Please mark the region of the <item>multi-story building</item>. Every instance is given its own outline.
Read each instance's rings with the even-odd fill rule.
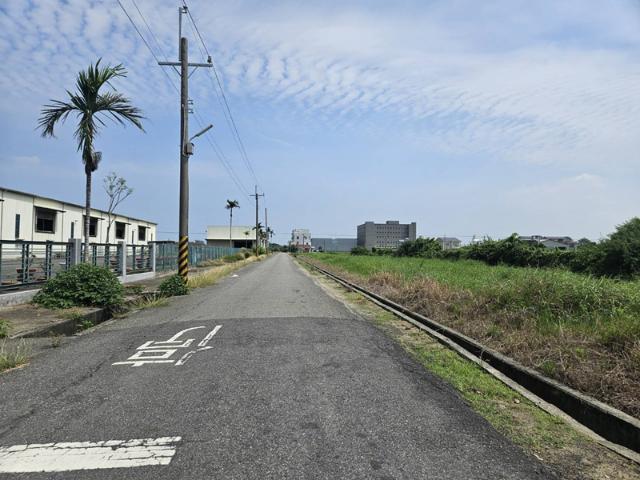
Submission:
[[[353,248],[357,246],[357,239],[353,238],[313,238],[311,242],[312,247],[317,251],[323,251],[327,252],[331,251],[340,252],[349,252]]]
[[[85,213],[85,206],[0,187],[0,240],[10,240],[66,242],[70,239],[83,237]],[[111,217],[113,221],[107,239],[108,212],[92,208],[90,214],[90,226],[89,231],[90,243],[116,243],[123,240],[132,245],[145,245],[156,240],[156,223],[112,213]]]
[[[398,248],[399,245],[406,240],[416,241],[416,223],[406,224],[400,224],[399,221],[388,221],[384,224],[377,224],[373,222],[367,222],[357,227],[357,245],[369,249],[374,248],[389,248],[393,249]]]
[[[290,244],[295,245],[299,248],[305,249],[306,248],[310,248],[311,244],[311,237],[310,233],[308,229],[294,229],[292,233]]]

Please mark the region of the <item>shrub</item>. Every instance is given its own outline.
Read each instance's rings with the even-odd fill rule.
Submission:
[[[407,240],[400,244],[396,252],[396,256],[401,257],[411,257],[434,258],[438,258],[442,251],[442,247],[438,241],[433,238],[426,238],[420,237],[414,241]]]
[[[240,252],[239,252],[235,254],[236,261],[244,260],[246,257],[244,253]]]
[[[360,246],[357,246],[352,248],[350,252],[352,256],[353,255],[370,255],[371,253],[369,250],[364,247]]]
[[[84,263],[73,266],[68,270],[47,281],[32,302],[52,309],[69,308],[76,306],[113,307],[123,303],[125,289],[111,271],[106,267]]]
[[[636,217],[617,227],[615,232],[609,235],[609,238],[605,240],[598,245],[602,250],[602,258],[599,267],[599,273],[604,276],[630,278],[640,275],[640,218]]]
[[[158,292],[161,296],[168,297],[172,296],[189,295],[189,287],[185,285],[184,280],[182,276],[178,274],[174,274],[166,279],[160,284],[158,288]]]

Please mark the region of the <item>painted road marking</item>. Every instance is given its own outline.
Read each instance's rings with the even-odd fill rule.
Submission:
[[[179,348],[187,348],[196,340],[192,338],[184,340],[179,338],[185,333],[189,331],[207,328],[204,326],[194,327],[183,330],[179,332],[166,341],[147,341],[136,349],[137,351],[125,361],[116,362],[111,365],[130,365],[133,367],[138,367],[149,364],[174,364],[178,366],[185,364],[187,360],[197,352],[212,349],[207,344],[222,326],[218,325],[210,332],[196,345],[200,348],[185,353],[177,362],[169,358],[177,352]]]
[[[222,326],[218,325],[198,344],[198,347],[203,347],[207,345],[207,344],[211,339],[218,331],[221,327]]]
[[[10,447],[0,447],[0,473],[43,472],[57,472],[64,471],[138,467],[143,466],[168,465],[171,461],[176,452],[176,444],[181,441],[181,437],[163,437],[154,439],[115,440],[96,442],[73,442],[21,445],[17,445]]]

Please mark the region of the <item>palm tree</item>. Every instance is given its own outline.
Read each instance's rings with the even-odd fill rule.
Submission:
[[[272,243],[272,238],[274,234],[274,231],[269,227],[267,227],[266,232],[266,234],[269,240],[269,243]],[[268,254],[268,251],[267,252]]]
[[[85,252],[88,252],[90,223],[91,193],[91,173],[96,171],[103,154],[94,150],[94,141],[99,135],[99,127],[105,126],[104,118],[108,118],[115,123],[126,127],[125,120],[131,123],[144,132],[140,120],[145,119],[140,109],[132,106],[129,99],[114,91],[110,91],[103,94],[99,93],[100,88],[105,84],[111,86],[110,80],[120,77],[126,77],[126,72],[121,63],[114,67],[108,65],[100,67],[101,58],[95,63],[95,67],[92,63],[87,70],[79,72],[77,80],[77,93],[67,92],[70,98],[68,103],[51,99],[52,104],[46,106],[41,112],[43,116],[39,120],[38,128],[42,129],[41,137],[54,137],[54,127],[60,120],[63,124],[71,113],[75,113],[79,119],[78,127],[74,133],[74,137],[78,143],[78,149],[81,153],[86,175],[86,210],[84,230],[85,244]]]
[[[228,209],[230,212],[230,248],[232,248],[232,231],[231,233],[232,225],[232,212],[234,208],[240,208],[239,202],[236,200],[231,200],[227,199],[227,204],[224,209]]]
[[[256,226],[252,228],[252,230],[256,230],[256,228],[258,232],[258,236],[260,239],[263,229],[261,222],[258,222]],[[256,245],[256,256],[259,256],[259,243],[257,240]]]
[[[248,243],[248,235],[251,233],[249,232],[251,231],[247,230],[243,232],[245,235],[245,242]]]

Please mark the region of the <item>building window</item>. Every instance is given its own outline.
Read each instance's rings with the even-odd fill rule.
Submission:
[[[16,214],[15,219],[15,237],[16,239],[20,238],[20,214]]]
[[[72,221],[70,227],[70,238],[75,238],[74,234],[75,232],[75,222]]]
[[[89,228],[89,236],[92,237],[96,237],[97,235],[97,227],[98,219],[93,217],[90,217]],[[83,231],[86,220],[86,215],[84,215],[83,218]]]
[[[115,227],[116,225],[115,234],[115,238],[120,240],[124,240],[125,238],[126,224],[121,222],[116,222]]]
[[[141,241],[146,241],[146,229],[148,228],[141,226],[139,226],[138,231],[138,240]]]
[[[55,211],[40,208],[36,208],[36,232],[47,233],[54,233],[55,217]]]

